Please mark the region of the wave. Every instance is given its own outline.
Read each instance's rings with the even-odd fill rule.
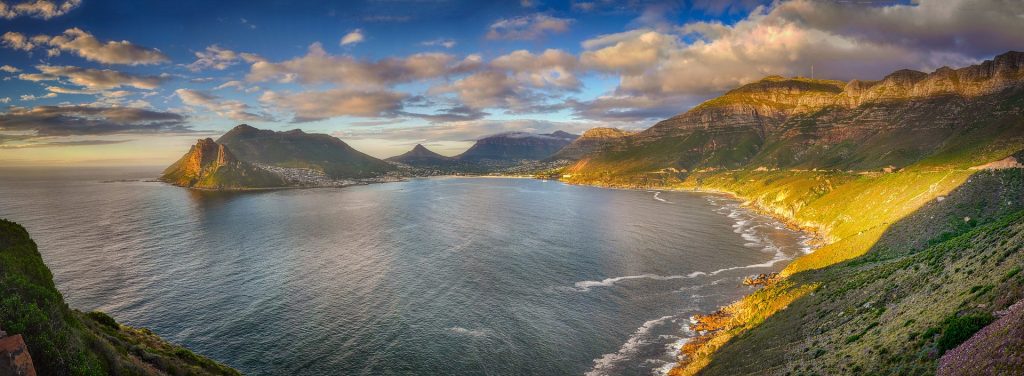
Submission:
[[[724,203],[713,197],[707,200],[714,205],[720,206],[715,211],[734,220],[733,228],[735,233],[739,234],[745,242],[743,245],[748,248],[758,248],[763,252],[772,254],[772,258],[764,262],[747,265],[728,267],[708,272],[704,271],[696,271],[683,275],[661,275],[649,273],[606,278],[600,281],[592,280],[581,281],[574,284],[576,291],[587,291],[595,287],[610,287],[622,281],[640,279],[663,280],[688,279],[705,276],[712,276],[731,271],[749,269],[769,268],[780,262],[793,259],[797,254],[789,255],[762,233],[761,229],[774,227],[757,220],[761,218],[744,209],[735,203],[729,202]],[[800,253],[810,253],[812,249],[809,244],[810,238],[805,236],[801,240]],[[654,192],[657,200],[665,201],[658,197],[658,192]]]
[[[708,274],[706,273],[698,271],[683,275],[674,275],[666,276],[654,274],[648,274],[624,276],[608,278],[598,281],[590,280],[577,282],[573,285],[576,287],[576,291],[589,291],[590,288],[595,287],[609,287],[614,285],[619,282],[626,280],[641,279],[663,280],[686,279],[694,278],[700,276]]]
[[[654,194],[653,198],[658,201],[666,203],[673,203],[671,202],[659,197],[659,196],[661,192],[659,191],[655,191]]]
[[[617,352],[605,354],[594,360],[594,367],[584,375],[591,376],[607,375],[613,373],[614,367],[619,362],[630,359],[631,356],[636,354],[641,346],[651,343],[652,338],[649,334],[653,328],[664,323],[669,320],[673,320],[674,316],[664,316],[657,319],[647,321],[635,331],[619,349]]]

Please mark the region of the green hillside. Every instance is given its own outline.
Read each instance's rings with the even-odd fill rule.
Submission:
[[[4,292],[0,301],[0,326],[10,334],[23,334],[38,375],[238,375],[237,371],[198,355],[182,347],[168,343],[146,329],[138,329],[118,324],[114,319],[100,312],[84,313],[67,307],[36,247],[25,229],[16,223],[0,219],[0,288]]]
[[[336,137],[324,134],[311,134],[298,130],[279,132],[268,130],[262,130],[243,124],[234,128],[215,141],[225,145],[242,161],[291,168],[309,168],[318,170],[335,179],[373,177],[395,169],[391,164],[357,151]]]

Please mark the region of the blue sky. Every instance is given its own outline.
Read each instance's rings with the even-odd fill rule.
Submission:
[[[913,3],[820,1],[518,1],[390,0],[335,2],[184,1],[0,0],[0,161],[9,164],[164,164],[174,160],[198,137],[215,136],[240,123],[276,130],[296,129],[333,134],[374,156],[387,157],[422,143],[445,154],[457,154],[480,136],[510,130],[545,132],[561,129],[576,132],[598,126],[642,129],[724,91],[770,74],[808,75],[812,64],[818,77],[877,79],[900,67],[924,70],[968,65],[1024,45],[1024,6],[1017,2],[921,0]]]

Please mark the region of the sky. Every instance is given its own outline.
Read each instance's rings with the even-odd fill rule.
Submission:
[[[1024,49],[1024,0],[829,1],[825,0],[749,1],[543,1],[376,0],[358,1],[200,1],[0,0],[0,166],[161,165],[176,161],[197,138],[216,137],[241,122],[273,131],[295,129],[335,135],[358,149],[379,158],[401,154],[419,142],[445,155],[457,155],[482,136],[508,131],[547,132],[562,130],[577,133],[599,126],[641,130],[737,86],[771,75],[811,76],[841,80],[878,79],[895,70],[909,68],[928,72],[943,66],[960,67],[980,62],[1006,51]]]

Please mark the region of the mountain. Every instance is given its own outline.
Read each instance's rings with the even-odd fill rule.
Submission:
[[[554,154],[580,136],[561,131],[548,134],[536,134],[524,132],[514,132],[497,134],[479,139],[476,143],[465,152],[456,157],[458,160],[470,162],[489,161],[512,162],[527,160],[542,160]]]
[[[165,182],[184,187],[204,189],[231,189],[280,187],[288,185],[281,177],[247,162],[241,161],[235,157],[226,145],[216,143],[210,138],[198,140],[183,157],[166,169],[160,179]]]
[[[16,223],[0,219],[0,291],[4,292],[0,308],[0,327],[12,336],[0,335],[0,352],[13,357],[0,362],[0,374],[26,374],[22,373],[9,373],[11,362],[23,366],[30,363],[38,375],[157,375],[180,374],[207,375],[240,375],[237,371],[164,340],[146,329],[139,329],[120,324],[102,312],[85,313],[69,308],[54,283],[51,272],[45,265],[35,244],[25,229]],[[20,337],[27,348],[27,352],[9,352],[9,345]]]
[[[415,167],[422,168],[447,168],[453,166],[458,162],[456,159],[436,153],[428,149],[421,144],[417,144],[413,149],[403,154],[385,159],[388,161],[401,163]]]
[[[577,160],[586,155],[600,150],[633,133],[634,132],[625,131],[614,128],[594,128],[586,131],[582,136],[577,138],[553,155],[547,158],[549,160]]]
[[[270,130],[261,130],[242,123],[219,138],[216,142],[227,146],[242,161],[288,168],[308,168],[317,170],[334,179],[372,177],[393,170],[394,166],[371,156],[361,153],[337,138],[326,134],[312,134],[297,130],[278,132]]]
[[[1021,353],[993,351],[983,344],[1013,345],[1022,326],[1014,320],[1024,299],[1024,253],[1018,245],[1024,240],[1024,125],[1024,53],[1009,52],[982,63],[958,69],[944,68],[928,73],[900,69],[880,80],[847,82],[773,76],[740,87],[586,155],[556,175],[571,183],[620,187],[711,191],[732,194],[751,208],[815,235],[815,250],[797,258],[746,297],[715,312],[695,316],[690,329],[699,333],[682,347],[681,361],[670,375],[798,374],[932,374],[960,369],[1004,370],[1008,375],[1021,373]]]
[[[1022,101],[1019,89],[1024,65],[1024,53],[1010,52],[978,65],[957,69],[941,68],[929,74],[903,69],[876,81],[837,81],[773,76],[738,88],[623,140],[615,149],[594,155],[589,161],[589,169],[607,172],[645,170],[653,172],[668,168],[679,170],[753,167],[809,169],[873,170],[888,167],[898,168],[930,158],[938,161],[942,156],[973,143],[991,141],[999,144],[1001,139],[1018,134],[1020,129],[999,120],[999,115],[1018,108]],[[981,124],[977,119],[993,119]]]

